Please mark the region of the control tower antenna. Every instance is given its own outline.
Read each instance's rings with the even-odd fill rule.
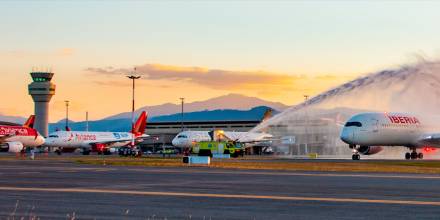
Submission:
[[[56,86],[51,81],[54,73],[50,71],[38,71],[39,68],[31,68],[34,70],[30,74],[32,78],[33,82],[28,85],[28,89],[29,95],[31,95],[34,102],[35,116],[35,122],[34,126],[37,131],[46,138],[48,135],[48,123],[49,107],[49,103],[52,97],[55,93]]]

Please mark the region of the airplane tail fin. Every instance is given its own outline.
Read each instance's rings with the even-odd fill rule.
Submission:
[[[131,133],[138,135],[140,135],[144,134],[146,125],[147,117],[147,113],[144,111],[143,111],[137,120],[132,129]]]
[[[268,108],[265,112],[261,121],[262,121],[262,122],[267,120],[272,117],[273,111],[271,108]]]
[[[27,120],[23,125],[23,127],[33,128],[34,126],[35,119],[35,115],[30,115],[30,116]]]

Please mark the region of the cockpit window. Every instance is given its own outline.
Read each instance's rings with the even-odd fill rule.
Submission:
[[[354,127],[352,126],[357,127],[362,127],[362,123],[360,122],[355,122],[357,121],[353,122],[347,122],[345,125],[345,127]]]
[[[47,137],[52,138],[59,138],[59,136],[57,135],[50,135]]]
[[[178,135],[177,139],[178,138],[187,138],[187,136],[185,135]]]

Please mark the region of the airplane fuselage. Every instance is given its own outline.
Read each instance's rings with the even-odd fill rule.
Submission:
[[[39,134],[35,129],[21,126],[0,126],[0,137],[4,136],[5,138],[1,141],[4,142],[20,142],[22,143],[24,147],[37,147],[43,144],[44,144],[45,140],[44,137]]]
[[[105,147],[120,147],[128,145],[131,141],[133,137],[133,134],[128,132],[96,132],[74,131],[58,131],[50,134],[46,140],[45,146],[46,145],[50,147],[73,148],[91,148],[93,144],[98,143],[110,143]]]
[[[209,131],[183,131],[178,134],[172,141],[173,146],[183,148],[188,148],[192,147],[195,143],[203,141],[211,141],[211,136],[209,135]],[[269,138],[273,136],[265,133],[247,132],[243,132],[225,131],[221,133],[228,138],[235,141],[245,143],[255,142],[264,140],[264,138]]]
[[[348,120],[341,132],[341,140],[351,145],[370,146],[397,146],[418,147],[421,145],[420,140],[424,135],[430,132],[432,126],[431,126],[417,117],[409,114],[401,113],[363,113],[354,116]]]

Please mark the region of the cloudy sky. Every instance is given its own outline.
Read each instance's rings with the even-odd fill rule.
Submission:
[[[143,78],[139,83],[137,99],[138,106],[161,104],[167,102],[178,103],[180,97],[186,97],[187,102],[197,101],[231,93],[238,93],[284,103],[290,105],[300,102],[305,94],[314,95],[355,77],[384,68],[391,68],[413,61],[415,54],[436,58],[440,55],[440,1],[434,1],[218,1],[53,1],[0,1],[0,51],[1,97],[0,114],[26,116],[33,113],[33,103],[27,92],[27,85],[31,80],[28,73],[34,68],[51,68],[56,74],[54,78],[58,91],[51,104],[51,121],[56,121],[64,117],[64,100],[71,100],[72,120],[82,120],[87,109],[94,120],[108,115],[130,110],[130,82],[124,76],[135,68]]]

